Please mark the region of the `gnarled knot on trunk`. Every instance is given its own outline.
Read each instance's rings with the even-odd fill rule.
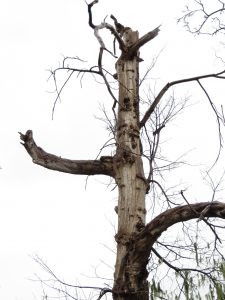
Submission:
[[[131,244],[130,237],[127,233],[123,232],[118,232],[115,236],[115,241],[119,244],[121,244],[125,246],[129,246]]]
[[[139,219],[137,223],[136,222],[136,227],[138,231],[139,232],[146,227],[145,226],[145,225],[141,217],[139,215],[138,219]]]
[[[132,151],[129,146],[125,145],[120,145],[119,147],[118,145],[117,151],[113,158],[113,162],[116,167],[118,167],[122,164],[120,163],[124,164],[126,163],[133,164],[135,161],[135,156],[132,152]]]

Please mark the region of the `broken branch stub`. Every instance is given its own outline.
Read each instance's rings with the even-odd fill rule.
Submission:
[[[94,33],[102,48],[107,49],[103,40],[98,31],[104,28],[108,29],[113,34],[119,45],[121,52],[121,56],[130,60],[137,55],[138,50],[145,44],[151,40],[158,35],[160,26],[157,27],[153,30],[147,33],[139,39],[135,38],[134,32],[136,32],[136,36],[138,36],[138,32],[134,31],[129,27],[125,26],[118,22],[116,17],[113,15],[110,16],[114,23],[115,27],[105,22],[105,21],[98,25],[94,25],[92,19],[92,6],[98,3],[98,0],[95,0],[88,4],[89,26],[94,29]]]

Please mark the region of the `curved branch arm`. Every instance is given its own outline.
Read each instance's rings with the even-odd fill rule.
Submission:
[[[123,259],[123,264],[120,271],[121,273],[121,278],[125,277],[126,271],[127,273],[126,265],[132,266],[132,270],[128,270],[136,276],[138,273],[140,280],[146,280],[148,276],[148,272],[146,269],[148,262],[150,253],[153,249],[153,245],[162,233],[166,230],[171,226],[177,223],[187,221],[193,219],[197,219],[201,220],[202,216],[207,218],[214,217],[225,219],[225,203],[214,201],[216,202],[203,202],[195,204],[184,205],[173,208],[166,211],[162,213],[155,218],[145,226],[143,230],[131,239],[127,249],[127,251]],[[126,263],[129,261],[129,264]]]
[[[150,238],[154,242],[161,234],[171,226],[177,223],[191,220],[196,218],[200,220],[204,218],[218,217],[219,218],[225,219],[225,203],[217,201],[213,202],[202,202],[194,204],[183,205],[173,208],[167,210],[159,215],[146,225],[144,232],[139,234]]]
[[[62,158],[59,156],[54,155],[46,152],[41,148],[37,146],[33,138],[33,134],[31,130],[29,130],[24,134],[20,133],[20,139],[24,142],[20,144],[22,144],[25,148],[28,153],[31,157],[34,163],[43,167],[53,170],[72,174],[85,175],[105,175],[114,177],[113,164],[111,157],[106,160],[105,159],[95,160],[73,160]]]
[[[182,79],[170,82],[165,85],[161,90],[154,100],[149,108],[145,113],[141,121],[140,122],[140,127],[143,127],[146,123],[155,109],[164,95],[170,87],[175,85],[177,84],[201,80],[199,79],[214,78],[225,79],[225,70],[222,71],[217,73],[198,76]]]
[[[153,245],[162,233],[166,230],[171,226],[177,223],[187,221],[193,219],[199,219],[207,217],[216,217],[220,218],[225,219],[225,203],[219,202],[201,202],[201,203],[185,205],[179,206],[168,210],[164,212],[159,215],[146,225],[142,231],[136,235],[132,237],[128,245],[127,250],[123,258],[123,262],[119,271],[120,275],[120,281],[122,278],[126,278],[126,271],[132,273],[132,275],[137,276],[141,280],[146,280],[148,276],[148,272],[146,269],[147,263],[148,265],[149,256],[153,248]],[[128,265],[129,270],[126,269]]]
[[[194,219],[198,219],[209,218],[214,217],[225,219],[225,203],[216,201],[214,202],[202,202],[195,204],[182,205],[174,208],[169,209],[159,215],[147,224],[144,229],[140,233],[135,240],[136,258],[137,259],[143,260],[144,255],[147,260],[153,245],[162,233],[172,226],[180,222],[188,221]]]

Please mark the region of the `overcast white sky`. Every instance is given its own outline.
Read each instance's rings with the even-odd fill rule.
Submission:
[[[50,74],[45,70],[56,68],[63,56],[78,56],[91,64],[96,64],[99,45],[87,23],[88,17],[86,3],[82,0],[41,0],[37,1],[23,0],[8,0],[0,3],[0,37],[1,41],[0,56],[1,61],[0,76],[1,104],[0,113],[0,164],[2,168],[0,174],[0,298],[7,300],[21,300],[42,299],[42,291],[39,284],[27,280],[35,277],[33,273],[43,274],[30,256],[38,254],[59,274],[71,282],[85,284],[89,283],[87,276],[95,276],[95,267],[99,276],[107,276],[113,272],[110,268],[101,269],[102,261],[111,266],[115,265],[113,255],[103,244],[112,248],[116,217],[113,209],[116,204],[116,195],[104,184],[108,181],[98,177],[90,178],[85,191],[85,177],[53,172],[34,165],[19,142],[18,130],[24,133],[27,129],[32,129],[37,143],[47,151],[70,159],[94,159],[108,137],[104,124],[94,117],[101,116],[100,104],[111,107],[112,101],[105,89],[88,76],[84,77],[82,90],[78,79],[74,76],[62,97],[62,102],[57,104],[54,120],[51,119],[51,112],[55,97],[52,82],[46,82]],[[99,24],[106,15],[114,14],[121,23],[139,31],[141,36],[162,23],[160,35],[143,49],[140,56],[146,61],[142,63],[142,71],[150,65],[152,57],[164,48],[153,77],[159,79],[156,90],[168,81],[215,71],[218,64],[214,55],[215,41],[207,37],[193,37],[180,26],[176,25],[176,20],[185,4],[185,0],[161,1],[102,0],[94,8],[94,23]],[[186,116],[173,124],[170,129],[174,130],[174,139],[168,145],[168,151],[182,154],[182,149],[178,151],[176,145],[188,146],[191,150],[190,137],[194,139],[193,146],[199,139],[199,134],[216,144],[217,140],[209,129],[215,129],[215,123],[212,117],[212,126],[206,127],[204,120],[208,123],[209,116],[191,107]],[[195,153],[204,162],[209,159],[208,153],[215,153],[214,148],[209,146],[205,149],[205,144],[201,144]],[[194,94],[193,104],[198,102],[205,96],[200,92],[190,90],[191,85],[180,88],[185,94]],[[220,85],[214,98],[220,103]],[[211,84],[210,92],[214,93],[215,82]],[[179,130],[182,125],[186,126],[187,132]]]

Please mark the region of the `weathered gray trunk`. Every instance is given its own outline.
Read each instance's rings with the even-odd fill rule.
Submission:
[[[144,299],[148,298],[148,286],[140,273],[141,269],[138,261],[129,261],[129,255],[132,248],[132,241],[145,225],[145,219],[146,211],[145,207],[146,183],[141,156],[140,127],[139,124],[139,95],[138,91],[139,83],[138,60],[138,56],[128,57],[123,54],[117,63],[117,71],[119,86],[119,99],[117,129],[117,150],[114,159],[115,177],[118,187],[119,194],[118,205],[118,232],[116,236],[117,246],[117,254],[114,278],[114,299],[118,300],[127,299]],[[138,33],[128,30],[125,42],[128,47],[138,39]]]

